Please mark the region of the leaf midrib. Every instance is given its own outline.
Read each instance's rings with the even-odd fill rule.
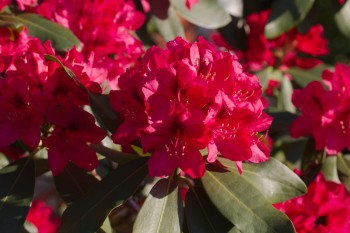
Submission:
[[[160,213],[161,213],[160,217],[156,231],[157,232],[159,233],[160,228],[162,220],[163,220],[163,216],[165,211],[165,207],[168,200],[168,196],[171,184],[171,180],[169,178],[168,181],[166,193],[166,197],[165,197],[162,205],[162,209]]]
[[[210,171],[206,171],[218,185],[223,187],[224,191],[226,191],[233,199],[237,200],[237,202],[251,213],[252,213],[253,216],[257,216],[256,217],[259,221],[263,223],[263,225],[268,226],[268,229],[271,229],[271,226],[268,224],[258,215],[242,202],[234,195],[233,196],[232,192],[223,185],[222,184]],[[273,227],[273,232],[275,232],[277,233]]]
[[[65,43],[70,44],[71,44],[71,42],[67,37],[57,33],[53,31],[51,31],[44,27],[38,24],[36,24],[25,18],[20,16],[7,15],[3,15],[0,17],[5,18],[7,18],[24,23],[26,25],[30,25],[33,27],[35,27],[47,33],[56,36],[54,37],[58,37],[65,41]],[[68,30],[67,32],[68,36],[74,35],[70,30],[58,24],[56,25]],[[40,18],[34,14],[23,14],[24,16],[26,15],[31,16],[29,15],[33,15],[34,18]],[[44,18],[42,18],[48,21],[48,22],[45,23],[50,23],[54,24],[54,23]],[[74,39],[74,44],[77,42],[75,38]],[[66,47],[65,45],[64,47]]]

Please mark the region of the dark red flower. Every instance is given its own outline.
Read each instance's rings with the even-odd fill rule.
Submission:
[[[18,140],[22,140],[29,148],[34,149],[36,148],[40,140],[40,127],[43,122],[42,116],[38,112],[38,111],[28,90],[28,85],[22,80],[15,78],[7,78],[0,81],[0,109],[1,113],[0,116],[0,147],[8,146]]]
[[[65,115],[59,124],[56,124],[53,131],[48,138],[43,139],[43,145],[48,148],[48,159],[53,175],[56,175],[62,171],[69,161],[84,169],[89,170],[96,168],[97,164],[97,159],[96,152],[86,143],[99,143],[106,135],[103,130],[95,125],[95,120],[92,115],[80,108],[71,108],[70,111],[65,112]]]

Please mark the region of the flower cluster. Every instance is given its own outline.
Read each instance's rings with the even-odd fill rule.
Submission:
[[[105,136],[105,132],[95,125],[95,118],[81,107],[89,104],[87,92],[78,83],[68,76],[64,69],[54,62],[45,60],[45,54],[55,55],[50,43],[41,44],[38,39],[29,37],[24,30],[12,41],[9,32],[0,35],[0,148],[4,150],[20,140],[29,151],[43,146],[48,148],[48,160],[54,175],[62,171],[69,160],[77,165],[88,170],[94,169],[97,165],[97,157],[93,149],[89,147],[86,143],[99,143]],[[92,81],[79,63],[74,63],[76,50],[72,49],[61,61],[73,70],[82,84],[93,91],[101,92],[100,86]]]
[[[90,64],[95,70],[99,74],[95,81],[101,83],[108,80],[112,88],[116,88],[115,84],[117,78],[143,54],[143,44],[131,33],[143,24],[144,20],[144,15],[136,10],[132,1],[128,0],[99,0],[95,1],[89,0],[77,0],[73,1],[65,0],[44,0],[35,8],[29,8],[28,11],[34,11],[39,14],[70,29],[82,42],[82,54],[85,62]]]
[[[314,81],[310,83],[302,90],[295,90],[292,97],[293,104],[300,109],[301,115],[292,123],[290,131],[292,137],[296,137],[312,135],[315,139],[316,143],[316,149],[320,150],[325,148],[328,155],[329,154],[336,154],[346,148],[350,150],[350,143],[349,139],[350,133],[349,127],[350,119],[350,108],[349,104],[350,96],[350,67],[341,64],[335,65],[335,71],[333,72],[327,70],[323,72],[322,77],[329,90],[326,90],[319,81]]]
[[[266,10],[252,14],[247,17],[247,22],[249,29],[246,51],[238,51],[231,47],[221,39],[219,35],[214,35],[213,40],[219,45],[225,47],[230,50],[236,51],[242,62],[245,69],[257,71],[266,66],[283,67],[288,67],[297,66],[303,68],[312,68],[321,62],[317,59],[312,57],[308,58],[303,58],[297,55],[299,52],[313,56],[320,56],[328,54],[327,41],[323,36],[323,27],[320,25],[313,25],[306,34],[299,33],[296,28],[294,28],[274,39],[267,39],[264,35],[264,30],[271,10]]]
[[[218,154],[235,161],[240,170],[242,161],[248,161],[256,163],[266,161],[269,156],[269,150],[260,140],[265,136],[258,133],[267,130],[271,122],[271,118],[262,110],[267,106],[265,100],[261,98],[262,91],[257,77],[244,72],[236,57],[227,52],[217,51],[215,47],[201,38],[196,42],[192,44],[181,38],[168,42],[165,51],[157,47],[152,47],[147,51],[142,60],[136,67],[127,71],[119,80],[120,90],[110,92],[110,100],[112,108],[120,113],[124,119],[123,123],[111,137],[115,143],[126,144],[140,137],[142,145],[144,151],[154,151],[149,161],[149,174],[155,176],[170,175],[177,167],[195,179],[203,176],[205,169],[204,160],[199,150],[208,148],[208,162],[214,162]]]
[[[274,206],[281,211],[287,214],[292,221],[295,228],[298,233],[345,233],[350,232],[350,195],[346,190],[343,184],[339,184],[325,180],[322,174],[319,174],[314,182],[308,186],[308,193],[303,196],[295,198],[279,204],[275,204]]]

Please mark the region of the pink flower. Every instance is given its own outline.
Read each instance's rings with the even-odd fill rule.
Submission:
[[[292,199],[285,202],[274,205],[276,208],[288,215],[295,227],[298,233],[346,233],[350,231],[350,196],[343,184],[338,184],[330,181],[326,181],[321,173],[317,177],[315,181],[308,186],[308,193],[303,196]]]
[[[296,90],[293,94],[292,101],[294,105],[300,109],[301,115],[291,124],[291,135],[294,137],[306,136],[311,134],[315,138],[316,144],[316,149],[320,150],[325,148],[328,154],[336,154],[345,148],[350,149],[350,144],[347,139],[349,135],[349,129],[350,109],[348,103],[350,99],[349,91],[350,85],[350,68],[341,64],[336,65],[334,73],[326,70],[323,74],[323,79],[330,89],[329,91],[326,91],[320,82],[315,81],[310,83],[302,90]]]
[[[39,200],[37,201],[33,201],[26,220],[32,224],[37,228],[37,232],[40,233],[56,233],[58,230],[61,221],[59,217],[54,217],[53,214],[52,208],[46,205],[44,201]]]
[[[201,148],[209,147],[208,161],[214,162],[218,153],[236,162],[240,165],[241,161],[261,162],[268,159],[269,149],[265,147],[256,133],[267,130],[272,120],[263,112],[266,103],[261,97],[261,87],[256,76],[245,74],[236,58],[229,53],[217,51],[214,46],[202,39],[192,44],[180,38],[168,42],[166,50],[153,47],[148,50],[141,62],[135,68],[128,71],[120,78],[119,83],[120,90],[110,92],[110,100],[113,109],[121,113],[125,121],[112,136],[115,143],[128,143],[140,137],[144,152],[152,150],[153,154],[149,161],[149,174],[155,176],[168,176],[177,168],[194,178],[201,178],[205,171],[204,161],[200,153]]]

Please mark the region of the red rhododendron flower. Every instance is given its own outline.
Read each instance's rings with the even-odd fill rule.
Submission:
[[[61,221],[59,217],[54,217],[53,214],[52,208],[46,205],[44,201],[38,200],[40,201],[33,201],[28,214],[26,220],[32,224],[36,227],[38,233],[56,233],[58,230]]]
[[[254,71],[257,71],[266,66],[285,66],[289,67],[296,66],[303,68],[312,68],[321,62],[317,59],[312,57],[310,58],[300,58],[297,53],[300,52],[313,56],[320,56],[328,54],[327,40],[323,36],[323,27],[320,25],[313,25],[306,34],[301,34],[294,28],[288,32],[274,39],[267,39],[264,34],[264,30],[271,10],[266,10],[252,14],[247,17],[247,23],[249,26],[249,30],[246,51],[237,51],[241,56],[244,68]],[[219,45],[232,50],[232,47],[227,47],[215,34],[214,41],[219,41]]]
[[[92,143],[99,143],[105,136],[105,132],[100,128],[96,126],[94,117],[82,109],[80,108],[71,108],[70,111],[65,112],[64,116],[60,123],[56,125],[51,135],[47,138],[43,139],[43,145],[48,148],[48,159],[53,175],[56,175],[62,171],[69,161],[84,169],[89,170],[95,169],[98,163],[96,153],[92,148],[87,145],[87,142]]]
[[[303,196],[295,198],[279,204],[274,204],[275,207],[286,214],[291,220],[298,233],[345,233],[350,232],[350,196],[343,184],[339,184],[325,180],[322,174],[319,174],[314,182],[308,186],[308,193]]]
[[[349,93],[350,87],[350,68],[341,64],[336,65],[334,73],[326,70],[323,74],[323,79],[328,86],[330,90],[325,90],[321,83],[316,81],[310,83],[302,90],[295,90],[292,97],[293,104],[300,109],[301,115],[292,123],[290,131],[293,137],[297,137],[311,135],[315,138],[316,144],[316,149],[320,150],[324,148],[328,154],[336,154],[345,148],[350,149],[350,144],[348,138],[350,136],[349,132],[350,114],[349,116],[350,108],[348,102],[350,97]]]
[[[93,82],[87,73],[95,74],[93,69],[85,66],[80,54],[74,49],[70,50],[64,58],[56,57],[65,65],[73,71],[80,83],[69,76],[62,67],[55,62],[45,60],[45,54],[55,55],[49,42],[42,45],[39,39],[28,37],[25,31],[16,36],[12,42],[9,38],[10,34],[0,38],[0,133],[0,148],[6,149],[18,140],[22,141],[29,149],[34,150],[38,147],[40,140],[44,140],[42,144],[48,148],[48,158],[54,176],[63,170],[66,164],[70,161],[85,169],[90,170],[97,166],[97,157],[95,151],[89,147],[86,143],[98,143],[105,137],[105,132],[95,125],[93,116],[81,108],[89,103],[87,91],[80,85],[84,85],[91,91],[101,93],[101,88],[97,83]]]
[[[125,73],[119,80],[120,90],[110,92],[110,99],[112,108],[120,113],[125,120],[112,137],[115,143],[126,144],[140,137],[142,145],[144,151],[154,151],[149,161],[149,174],[155,176],[164,176],[169,175],[177,168],[194,178],[199,178],[203,176],[205,170],[204,161],[199,151],[205,147],[209,149],[208,161],[214,162],[218,153],[234,161],[239,165],[244,161],[258,162],[267,161],[269,154],[269,149],[263,145],[258,136],[258,132],[266,131],[271,122],[271,118],[262,112],[266,103],[261,97],[261,87],[256,76],[245,74],[236,58],[229,53],[217,51],[214,46],[200,38],[198,42],[192,44],[180,38],[168,42],[166,50],[155,47],[150,48],[146,53],[140,64]]]
[[[40,126],[43,122],[42,116],[38,112],[29,93],[27,84],[21,80],[16,78],[7,78],[0,81],[0,107],[1,111],[0,118],[0,147],[8,146],[18,140],[22,140],[29,148],[34,149],[36,148],[40,140]]]
[[[116,88],[115,84],[116,78],[137,60],[143,53],[142,43],[133,36],[132,31],[140,27],[144,21],[144,15],[136,10],[132,1],[118,0],[99,0],[95,1],[87,0],[72,1],[64,0],[60,1],[52,0],[45,0],[35,9],[39,14],[68,28],[82,41],[82,53],[84,57],[84,63],[90,63],[91,67],[98,70],[106,76],[101,80],[101,76],[93,80],[102,84],[107,79],[110,83],[112,88]]]

